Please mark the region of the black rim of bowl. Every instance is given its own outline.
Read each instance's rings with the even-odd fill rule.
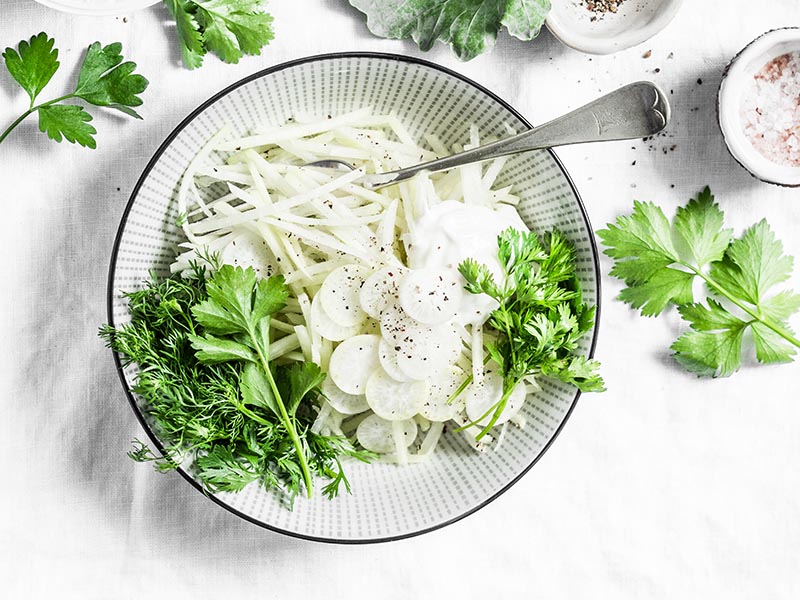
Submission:
[[[482,92],[518,118],[526,128],[532,128],[531,124],[507,102],[486,88],[461,74],[423,59],[388,53],[368,52],[344,52],[315,55],[290,61],[259,71],[236,82],[217,93],[197,107],[170,133],[147,164],[133,189],[122,216],[113,246],[108,276],[107,301],[108,322],[113,328],[114,282],[118,253],[129,215],[141,188],[153,168],[171,143],[184,128],[207,108],[218,100],[240,87],[258,79],[283,70],[307,63],[346,58],[363,58],[395,61],[421,65],[462,81]],[[349,544],[364,544],[386,542],[414,537],[439,529],[456,522],[476,512],[503,494],[525,475],[544,455],[563,429],[579,399],[581,392],[577,391],[564,417],[552,436],[528,466],[496,493],[463,513],[432,526],[412,532],[391,536],[370,538],[342,539],[319,537],[283,529],[257,519],[234,508],[216,496],[205,491],[200,483],[182,468],[177,469],[178,473],[197,490],[218,505],[244,520],[274,532],[305,540],[328,543]],[[596,279],[595,320],[589,352],[590,357],[594,356],[599,331],[601,290],[600,267],[597,247],[588,215],[574,182],[553,150],[547,149],[570,186],[588,231]],[[112,350],[117,372],[128,400],[138,421],[160,453],[164,453],[164,446],[148,424],[128,384],[119,354]]]

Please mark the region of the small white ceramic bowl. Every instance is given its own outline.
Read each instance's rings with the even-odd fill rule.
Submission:
[[[102,16],[109,16],[126,14],[158,3],[161,0],[35,0],[48,7],[67,12],[78,14]]]
[[[800,51],[800,28],[795,27],[772,30],[757,38],[736,55],[726,68],[721,83],[718,98],[718,114],[720,127],[729,150],[734,158],[753,175],[764,182],[793,187],[800,186],[800,167],[780,165],[764,157],[751,143],[745,134],[741,114],[742,101],[748,85],[752,83],[755,74],[774,58],[793,51]]]
[[[566,45],[583,52],[594,54],[611,54],[637,45],[646,41],[664,28],[678,12],[683,0],[624,0],[616,13],[607,12],[601,15],[589,10],[583,0],[552,0],[552,7],[546,21],[547,27],[554,36]]]

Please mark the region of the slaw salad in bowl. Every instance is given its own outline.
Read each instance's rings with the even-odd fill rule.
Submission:
[[[131,456],[178,472],[217,503],[248,520],[283,533],[321,541],[370,542],[406,537],[435,529],[475,511],[507,489],[535,463],[562,428],[581,391],[601,391],[603,384],[591,357],[596,339],[599,280],[596,248],[585,211],[565,171],[551,151],[536,151],[429,175],[375,191],[359,184],[361,174],[389,171],[457,152],[530,127],[508,104],[464,77],[426,62],[382,54],[336,54],[287,63],[249,77],[210,99],[177,128],[147,166],[125,211],[113,253],[109,282],[109,325],[104,333],[116,356],[124,388],[152,444],[138,443]],[[352,172],[308,166],[325,158],[352,163]]]

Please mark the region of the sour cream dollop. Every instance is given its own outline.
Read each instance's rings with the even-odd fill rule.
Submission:
[[[469,257],[481,264],[486,265],[493,274],[497,283],[502,282],[503,270],[498,258],[497,236],[510,227],[527,233],[528,229],[513,206],[501,205],[494,209],[483,206],[468,205],[457,201],[444,201],[426,212],[414,225],[413,232],[403,239],[410,269],[450,269],[465,283],[458,271],[458,265]],[[483,324],[493,310],[497,308],[497,302],[483,294],[466,294],[456,319],[461,324]]]

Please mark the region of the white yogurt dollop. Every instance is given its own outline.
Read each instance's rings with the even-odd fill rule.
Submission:
[[[413,233],[403,239],[410,269],[450,269],[463,281],[463,277],[457,273],[458,265],[468,257],[489,268],[498,283],[502,282],[503,270],[498,258],[497,235],[510,227],[525,232],[529,230],[512,206],[500,205],[495,209],[482,206],[467,205],[457,201],[445,201],[429,210],[415,223]],[[462,324],[482,324],[497,306],[497,302],[485,295],[466,294],[456,320]]]

